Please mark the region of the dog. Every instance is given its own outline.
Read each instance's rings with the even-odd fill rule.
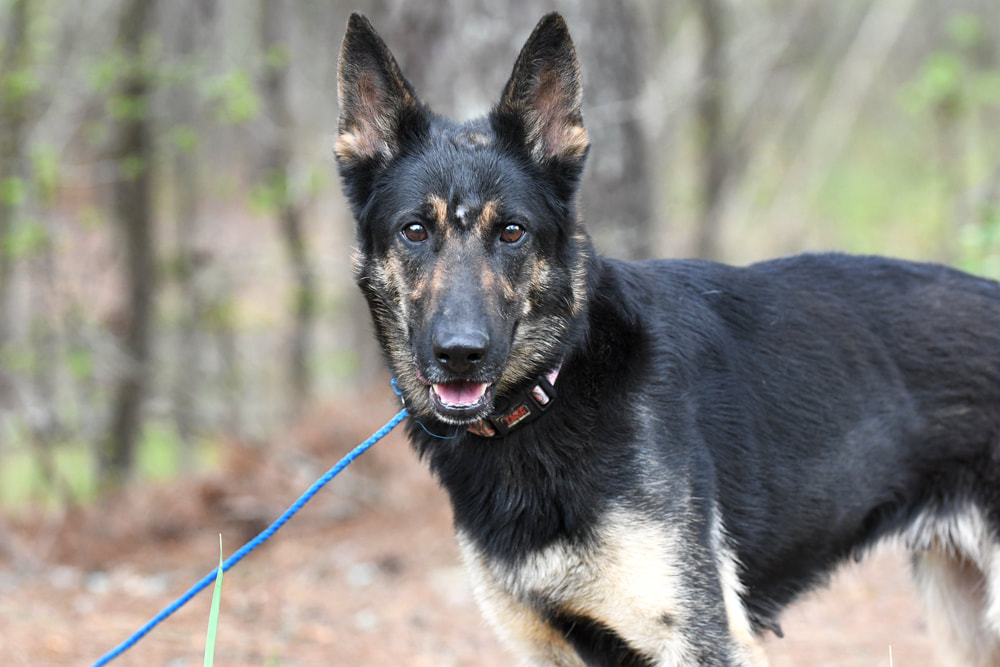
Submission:
[[[936,637],[954,665],[1000,665],[1000,284],[941,266],[843,254],[808,254],[737,267],[697,260],[619,261],[597,255],[578,214],[577,196],[589,144],[582,120],[580,68],[565,21],[556,13],[543,17],[524,45],[497,105],[484,117],[458,124],[426,108],[366,17],[351,16],[339,60],[337,166],[356,224],[355,277],[369,305],[377,337],[409,414],[408,436],[450,497],[459,544],[483,614],[525,664],[571,666],[765,665],[759,637],[768,630],[780,635],[779,614],[798,595],[823,583],[834,568],[886,538],[907,545]]]

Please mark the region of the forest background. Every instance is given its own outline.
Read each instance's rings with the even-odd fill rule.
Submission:
[[[0,554],[13,547],[6,521],[86,507],[136,485],[180,479],[220,468],[232,448],[255,456],[296,445],[287,435],[316,414],[364,416],[373,430],[391,414],[365,408],[367,397],[389,395],[368,316],[349,271],[353,224],[339,189],[332,149],[337,120],[336,64],[347,15],[357,9],[369,15],[420,94],[434,110],[461,119],[484,113],[497,98],[521,44],[541,14],[555,7],[566,16],[582,62],[585,84],[584,119],[593,143],[583,189],[583,215],[600,251],[621,258],[697,256],[740,264],[799,251],[841,250],[941,262],[1000,278],[1000,4],[992,0],[596,0],[536,2],[358,0],[354,3],[280,0],[0,0],[0,517]]]

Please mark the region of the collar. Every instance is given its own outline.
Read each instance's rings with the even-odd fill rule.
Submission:
[[[512,431],[535,420],[548,410],[557,397],[554,386],[561,367],[556,367],[553,371],[540,375],[523,389],[503,397],[496,398],[495,413],[469,426],[467,430],[472,434],[487,438],[502,438]]]

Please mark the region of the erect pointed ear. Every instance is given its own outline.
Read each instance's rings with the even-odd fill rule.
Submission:
[[[566,23],[558,13],[550,13],[540,20],[521,51],[494,115],[501,120],[513,120],[520,125],[524,141],[535,161],[541,164],[553,162],[576,165],[581,168],[589,145],[589,139],[583,126],[581,110],[582,90],[580,67]]]
[[[367,18],[354,12],[349,20],[338,63],[338,93],[340,112],[335,152],[342,168],[373,162],[383,165],[396,156],[404,142],[426,126],[425,112],[409,83],[403,76],[394,58]]]

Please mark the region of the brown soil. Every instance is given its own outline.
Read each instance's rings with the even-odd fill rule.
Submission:
[[[327,487],[275,537],[226,574],[216,654],[216,665],[269,665],[506,666],[515,662],[498,643],[474,606],[451,532],[448,501],[396,431]],[[269,455],[232,444],[223,472],[160,486],[133,488],[98,507],[68,512],[58,517],[12,518],[0,524],[0,658],[5,665],[90,665],[214,567],[218,559],[218,535],[221,531],[227,555],[262,528],[330,465],[395,411],[391,401],[378,399],[370,410],[346,424],[336,410],[320,411]],[[887,548],[838,574],[830,587],[793,606],[782,619],[786,639],[768,638],[765,645],[773,667],[864,667],[890,665],[904,666],[929,665],[931,648],[903,554]],[[201,665],[211,594],[207,590],[153,631],[113,665]]]

